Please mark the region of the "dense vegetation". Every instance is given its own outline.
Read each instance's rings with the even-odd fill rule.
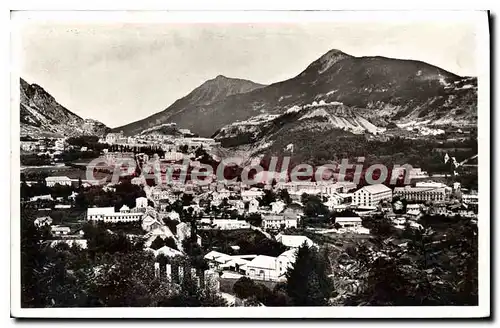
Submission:
[[[42,232],[33,225],[34,215],[30,210],[22,210],[21,223],[21,307],[86,307],[182,306],[224,306],[225,302],[214,293],[213,286],[197,287],[188,279],[178,288],[174,288],[166,279],[154,277],[154,256],[142,250],[142,243],[129,240],[125,235],[108,233],[104,227],[88,225],[84,227],[85,237],[88,241],[88,249],[80,249],[76,246],[70,247],[64,244],[51,247],[42,242]]]

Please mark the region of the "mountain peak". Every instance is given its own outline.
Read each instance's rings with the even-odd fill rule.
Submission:
[[[341,51],[337,49],[331,49],[315,61],[310,64],[300,75],[313,74],[320,74],[326,71],[335,64],[340,61],[347,58],[351,58],[354,57]]]
[[[320,58],[328,56],[330,56],[328,57],[340,55],[351,56],[338,49],[331,49],[322,56]]]

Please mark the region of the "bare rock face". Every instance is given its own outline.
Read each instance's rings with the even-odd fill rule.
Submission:
[[[54,97],[47,92],[40,86],[36,84],[30,84],[21,78],[20,83],[20,113],[21,135],[27,135],[33,137],[56,136],[101,135],[105,134],[110,129],[102,123],[91,119],[84,119],[70,111],[56,101]]]

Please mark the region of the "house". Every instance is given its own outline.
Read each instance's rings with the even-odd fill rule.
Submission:
[[[156,250],[155,250],[151,248],[146,248],[145,250],[149,252],[152,252],[154,255],[156,257],[160,255],[164,255],[166,257],[172,257],[181,256],[184,254],[183,253],[177,250],[172,248],[165,245],[165,246],[162,247]]]
[[[148,201],[146,197],[139,197],[137,198],[136,199],[136,208],[146,208],[148,205]]]
[[[232,204],[232,209],[236,210],[238,213],[239,214],[243,214],[245,211],[245,203],[241,200],[228,200],[228,202],[231,206]]]
[[[68,235],[70,232],[70,228],[65,226],[54,225],[52,226],[51,227],[51,232],[53,236],[55,236]]]
[[[334,183],[332,187],[333,190],[338,193],[347,193],[352,190],[357,188],[357,184],[353,182],[349,181],[339,181],[335,183]],[[330,192],[327,193],[330,194]]]
[[[280,271],[277,266],[277,259],[278,258],[264,255],[258,255],[252,260],[246,264],[246,276],[252,279],[263,280],[270,280],[274,281],[278,280]]]
[[[203,259],[207,260],[208,264],[211,269],[217,269],[221,266],[227,263],[233,259],[232,256],[219,252],[215,251],[211,251],[205,255]]]
[[[177,214],[177,212],[173,210],[166,216],[171,220],[179,221],[180,223],[180,216],[178,212]]]
[[[271,229],[292,228],[296,228],[297,226],[297,217],[291,216],[286,216],[282,214],[275,214],[273,215],[263,215],[262,218],[262,227],[266,229]]]
[[[375,184],[373,185],[365,186],[358,190],[353,193],[353,204],[358,206],[375,207],[383,200],[388,200],[392,199],[392,190],[386,186],[382,184]]]
[[[335,230],[338,233],[351,233],[365,235],[370,234],[370,230],[369,229],[362,226],[362,219],[358,217],[339,217],[335,219],[335,223],[340,225],[340,228]]]
[[[338,217],[336,218],[335,219],[335,224],[339,224],[342,228],[353,228],[362,226],[362,219],[359,217]]]
[[[279,234],[276,236],[276,240],[284,245],[284,246],[292,248],[298,248],[304,244],[304,243],[309,247],[311,247],[315,245],[313,241],[309,238],[305,236],[297,235],[289,235]]]
[[[206,254],[204,258],[208,262],[210,269],[214,269],[219,271],[226,270],[237,272],[239,274],[244,274],[251,279],[271,281],[278,281],[284,278],[284,275],[291,266],[295,263],[296,255],[296,249],[292,249],[282,253],[278,257],[274,257],[262,255],[229,255],[216,251],[212,251]],[[225,271],[225,275],[229,271]]]
[[[34,224],[37,227],[41,227],[47,225],[51,225],[52,223],[52,218],[51,218],[47,216],[43,216],[45,217],[39,217],[35,219]]]
[[[175,241],[176,237],[175,236],[170,229],[166,226],[162,226],[160,227],[152,230],[142,237],[146,240],[144,244],[145,248],[149,248],[153,242],[158,237],[159,237],[164,240],[167,238],[173,238]]]
[[[162,221],[161,223],[154,215],[150,214],[146,214],[143,219],[141,223],[141,226],[143,230],[148,232],[159,228],[164,225]]]
[[[286,273],[288,269],[292,267],[296,260],[296,251],[295,249],[291,249],[284,252],[277,257],[277,268],[278,278],[282,278]]]
[[[406,213],[409,215],[414,216],[418,216],[422,214],[421,211],[421,206],[418,204],[407,204],[406,209]]]
[[[277,257],[274,257],[262,255],[258,255],[249,262],[244,265],[243,268],[245,270],[246,276],[252,279],[271,281],[279,281],[285,279],[284,275],[291,266],[295,263],[296,257],[296,249],[292,249],[284,252]]]
[[[48,187],[52,187],[58,184],[62,186],[71,186],[72,184],[72,182],[70,178],[66,176],[53,176],[51,177],[47,177],[45,178],[46,184]]]
[[[286,205],[283,201],[275,201],[270,204],[271,206],[271,211],[276,214],[277,214],[281,213],[284,209]]]
[[[335,209],[335,207],[340,205],[344,203],[344,197],[340,194],[335,192],[329,195],[327,202],[323,203],[328,209],[330,211],[336,210]]]
[[[299,219],[304,214],[303,207],[300,205],[296,203],[292,203],[286,207],[282,214],[287,217],[291,217]]]
[[[248,190],[242,190],[241,193],[241,198],[246,202],[250,201],[250,200],[262,197],[264,194],[264,192],[256,188],[252,188]]]
[[[124,204],[120,209],[119,212],[122,213],[128,213],[130,212],[130,208],[128,206]]]
[[[191,224],[184,222],[182,222],[176,225],[176,233],[178,241],[180,246],[182,245],[182,241],[192,236],[192,233]],[[197,244],[201,246],[202,240],[201,241],[201,236],[197,234],[196,236],[196,240]]]
[[[249,207],[248,212],[250,213],[254,213],[258,211],[259,203],[260,202],[256,199],[251,199],[249,202]]]

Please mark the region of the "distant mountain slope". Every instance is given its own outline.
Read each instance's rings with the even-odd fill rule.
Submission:
[[[339,102],[355,111],[351,113],[359,116],[373,124],[377,122],[382,127],[391,122],[399,123],[418,121],[428,121],[433,124],[476,124],[477,116],[477,82],[475,78],[461,77],[437,67],[420,61],[394,59],[382,57],[355,57],[336,50],[331,50],[307,67],[302,73],[291,79],[264,87],[259,87],[244,93],[208,97],[211,101],[203,101],[200,105],[198,94],[204,94],[205,84],[195,90],[187,96],[179,100],[166,110],[147,119],[118,128],[129,134],[159,123],[176,122],[179,126],[189,128],[194,132],[207,137],[227,125],[263,114],[280,114],[294,106],[302,106],[322,101],[328,103]]]
[[[186,96],[178,100],[166,109],[160,112],[141,120],[119,127],[113,129],[113,131],[122,131],[127,135],[139,134],[144,130],[169,122],[176,122],[180,128],[192,129],[198,133],[205,133],[204,129],[199,128],[203,120],[213,112],[210,109],[212,104],[220,102],[230,96],[242,94],[264,87],[264,85],[247,80],[230,78],[220,75],[215,78],[207,81],[195,89]],[[208,134],[212,129],[210,119],[206,122]]]
[[[21,135],[27,135],[32,137],[53,136],[72,136],[88,134],[91,135],[102,135],[110,129],[100,122],[90,119],[84,119],[70,111],[56,101],[54,97],[37,84],[30,84],[20,78],[20,113]]]

